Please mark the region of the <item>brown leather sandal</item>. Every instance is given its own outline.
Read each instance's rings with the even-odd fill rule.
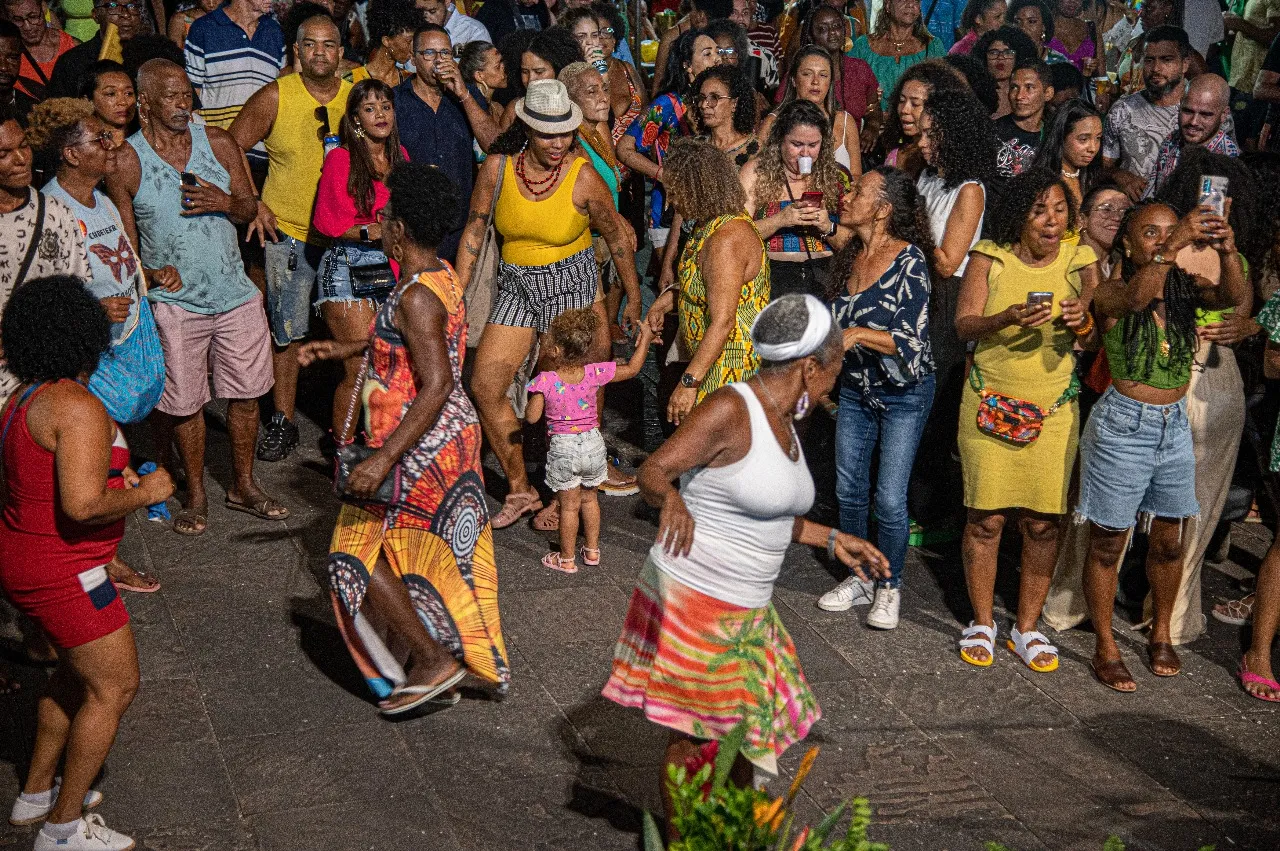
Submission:
[[[1090,666],[1096,678],[1104,685],[1118,692],[1128,694],[1136,691],[1137,685],[1122,659],[1118,658],[1100,663],[1096,659],[1091,661]],[[1133,683],[1133,688],[1121,688],[1120,683]]]
[[[1151,672],[1157,676],[1164,677],[1170,677],[1178,675],[1181,671],[1181,662],[1172,644],[1167,642],[1150,642],[1147,647],[1147,655]],[[1172,673],[1162,673],[1157,670],[1157,666],[1167,669],[1172,669]]]

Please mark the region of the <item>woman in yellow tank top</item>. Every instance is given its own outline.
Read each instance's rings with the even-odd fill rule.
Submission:
[[[530,81],[525,97],[515,103],[516,122],[494,142],[479,173],[457,263],[459,279],[470,294],[490,281],[471,281],[491,217],[502,247],[492,308],[479,345],[471,387],[485,434],[507,475],[510,490],[502,510],[493,518],[494,528],[503,528],[543,506],[538,492],[530,485],[524,461],[520,424],[505,395],[539,334],[545,332],[554,318],[567,309],[593,308],[598,278],[590,231],[597,230],[607,241],[628,299],[623,318],[628,326],[639,320],[640,299],[632,235],[615,209],[609,188],[573,141],[583,113],[570,99],[565,85],[557,80]],[[609,336],[603,331],[592,358],[608,358]],[[600,305],[601,329],[609,327]]]

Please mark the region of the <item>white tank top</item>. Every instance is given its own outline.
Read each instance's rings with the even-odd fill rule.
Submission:
[[[749,452],[740,460],[722,467],[695,469],[683,479],[681,494],[695,522],[694,536],[688,557],[666,555],[659,543],[651,548],[650,557],[664,573],[693,589],[724,602],[746,608],[760,608],[768,604],[787,549],[791,542],[795,519],[811,509],[816,491],[802,454],[793,462],[774,434],[752,384],[736,383],[727,385],[742,396],[749,413],[751,431]]]
[[[962,188],[969,183],[977,185],[984,194],[984,212],[980,217],[969,247],[970,249],[980,240],[985,208],[985,189],[979,181],[973,180],[964,182],[952,189],[947,189],[943,179],[931,168],[927,168],[920,175],[917,181],[917,188],[923,200],[935,245],[940,246],[944,240],[947,224]],[[954,276],[962,276],[967,266],[968,258],[966,250],[966,255],[955,271]]]

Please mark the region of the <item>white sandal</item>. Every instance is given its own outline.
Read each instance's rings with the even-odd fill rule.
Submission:
[[[1058,649],[1050,643],[1045,635],[1037,631],[1020,632],[1015,626],[1011,632],[1011,637],[1007,642],[1008,648],[1017,654],[1030,669],[1039,673],[1046,673],[1056,670],[1059,665]],[[1053,658],[1048,665],[1035,665],[1035,658],[1043,654],[1051,654]],[[1036,645],[1032,642],[1041,642]]]
[[[958,643],[961,658],[969,664],[980,667],[988,667],[992,665],[994,660],[994,650],[997,631],[996,627],[977,624],[971,621],[969,626],[962,631],[961,638]],[[986,649],[988,654],[986,660],[979,660],[969,655],[966,651],[971,647],[981,647]]]

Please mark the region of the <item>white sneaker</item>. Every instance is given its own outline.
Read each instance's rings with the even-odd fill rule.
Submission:
[[[131,851],[135,846],[135,842],[129,837],[107,828],[101,816],[94,813],[81,818],[74,833],[67,839],[57,840],[47,834],[43,829],[37,834],[34,845],[34,851]]]
[[[833,589],[821,596],[817,602],[817,606],[824,611],[835,612],[845,611],[854,606],[869,605],[872,601],[874,593],[874,582],[859,579],[854,573],[849,576]]]
[[[60,778],[58,778],[52,790],[51,802],[48,806],[26,802],[20,797],[15,800],[8,821],[15,826],[29,825],[43,820],[52,809],[60,790]],[[84,810],[88,810],[98,806],[103,800],[102,793],[91,789],[86,795],[82,805]]]
[[[901,597],[901,589],[880,585],[875,588],[875,598],[866,620],[867,625],[876,629],[891,630],[898,626]]]

